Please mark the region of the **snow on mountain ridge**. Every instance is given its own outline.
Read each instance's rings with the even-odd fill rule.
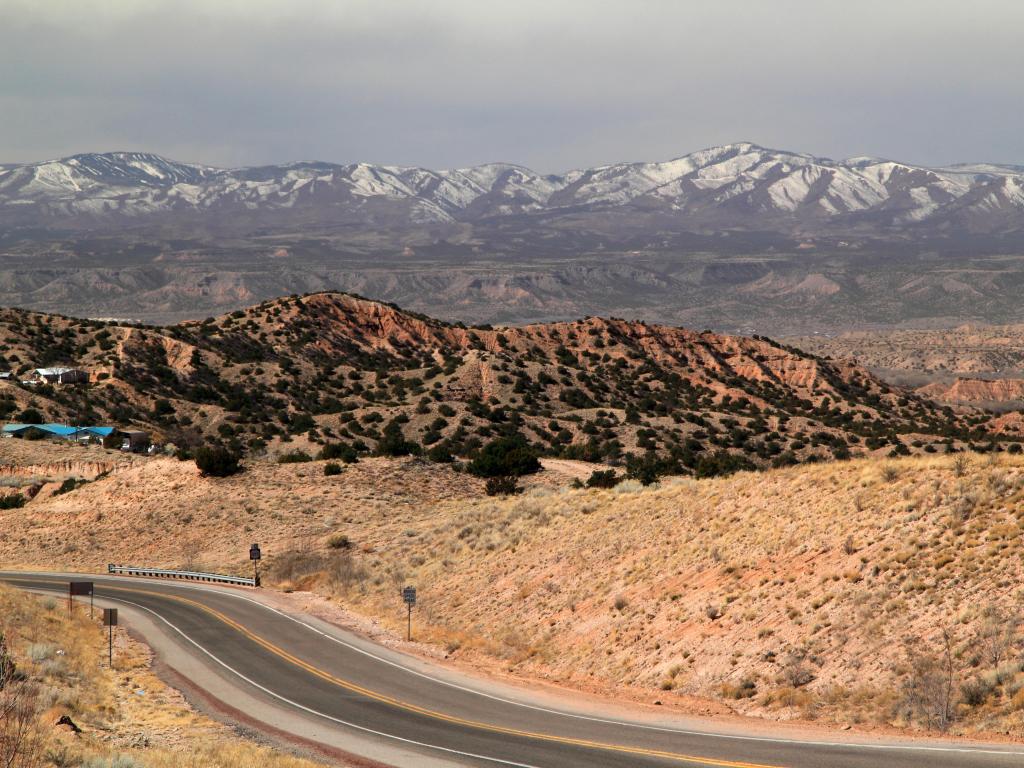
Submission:
[[[1024,167],[982,164],[929,168],[864,156],[839,161],[766,148],[748,141],[703,149],[668,161],[619,163],[543,176],[518,164],[498,163],[448,170],[361,163],[342,165],[310,161],[232,170],[178,162],[151,153],[135,152],[88,153],[34,164],[0,166],[0,212],[44,206],[45,216],[135,217],[190,208],[203,211],[254,210],[321,206],[325,215],[377,220],[392,210],[414,223],[447,222],[546,210],[660,206],[678,216],[698,217],[720,209],[719,217],[742,210],[762,215],[820,219],[873,212],[894,223],[914,223],[945,215],[1024,216]]]

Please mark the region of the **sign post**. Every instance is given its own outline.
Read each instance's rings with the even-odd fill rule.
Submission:
[[[256,587],[260,587],[260,579],[258,571],[258,563],[261,558],[261,551],[258,543],[253,543],[250,548],[249,553],[249,559],[253,562],[254,570],[254,583]]]
[[[112,670],[112,641],[113,629],[118,623],[118,610],[111,608],[103,609],[103,625],[108,627],[108,664]]]
[[[93,606],[94,584],[90,581],[69,581],[69,599],[68,603],[69,613],[69,618],[72,614],[73,604],[73,598],[76,596],[84,596],[88,595],[90,598],[90,618],[92,618],[93,612]]]
[[[411,613],[416,601],[416,588],[412,586],[406,586],[402,591],[402,597],[407,606],[407,641],[411,641]]]

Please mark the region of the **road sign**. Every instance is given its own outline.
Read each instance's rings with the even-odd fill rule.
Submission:
[[[76,596],[90,596],[90,618],[92,617],[93,609],[94,583],[90,581],[75,580],[69,582],[69,598],[68,602],[69,616],[71,615],[73,607],[73,598]]]
[[[108,627],[108,664],[112,669],[112,641],[113,629],[118,623],[118,610],[114,608],[105,608],[103,611],[103,625]]]
[[[69,594],[72,596],[85,596],[93,594],[94,586],[93,582],[89,581],[71,581],[69,584]]]
[[[258,543],[253,543],[250,548],[249,553],[249,559],[253,562],[254,570],[254,585],[259,588],[260,585],[260,579],[258,569],[258,563],[261,559],[261,551]]]
[[[402,591],[402,596],[403,600],[407,606],[407,641],[411,641],[411,615],[412,609],[416,602],[416,588],[412,586],[405,586]]]

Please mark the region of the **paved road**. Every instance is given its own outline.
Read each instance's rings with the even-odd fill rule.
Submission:
[[[246,694],[315,722],[318,732],[362,744],[395,745],[401,765],[521,766],[525,768],[684,766],[823,768],[987,768],[1024,765],[1024,748],[946,743],[836,743],[701,732],[649,721],[602,718],[583,706],[578,710],[555,709],[539,700],[506,697],[423,672],[422,666],[391,652],[326,632],[298,617],[290,616],[249,598],[243,590],[199,588],[193,585],[95,576],[97,601],[120,605],[153,619],[146,635],[156,627],[222,677],[232,679]],[[67,594],[67,578],[49,574],[0,573],[0,579],[18,587]],[[286,730],[279,717],[273,724]]]

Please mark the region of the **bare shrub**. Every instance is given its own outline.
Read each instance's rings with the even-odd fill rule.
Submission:
[[[993,605],[984,610],[982,623],[978,634],[977,643],[987,663],[992,667],[999,667],[1007,657],[1013,647],[1019,618],[1018,616],[1008,616]]]
[[[724,698],[735,699],[742,699],[751,698],[755,696],[757,692],[757,686],[756,681],[748,677],[745,677],[737,683],[723,683],[720,688],[721,694]]]
[[[963,477],[965,476],[970,465],[970,460],[966,454],[961,453],[956,455],[953,461],[953,469],[955,477]]]
[[[274,558],[267,571],[267,579],[273,583],[296,585],[311,582],[319,582],[327,585],[331,591],[345,593],[355,586],[364,583],[368,573],[357,561],[350,549],[338,548],[324,552],[309,550],[293,550],[282,553]]]
[[[42,740],[38,727],[38,721],[40,706],[37,686],[19,673],[7,649],[4,637],[0,633],[0,768],[34,768],[40,764]]]
[[[926,728],[946,731],[954,717],[957,701],[954,695],[957,673],[953,650],[953,638],[948,630],[943,630],[941,637],[941,650],[936,654],[922,652],[915,648],[909,650],[910,671],[903,685],[903,701],[910,719],[923,723]]]
[[[802,653],[798,652],[794,652],[788,656],[780,674],[780,682],[784,683],[788,686],[795,689],[810,684],[815,678],[815,674],[806,660],[806,656]]]
[[[343,592],[346,592],[354,586],[362,583],[367,578],[367,572],[355,559],[350,551],[343,550],[337,552],[328,558],[328,563],[325,571],[329,583]]]

